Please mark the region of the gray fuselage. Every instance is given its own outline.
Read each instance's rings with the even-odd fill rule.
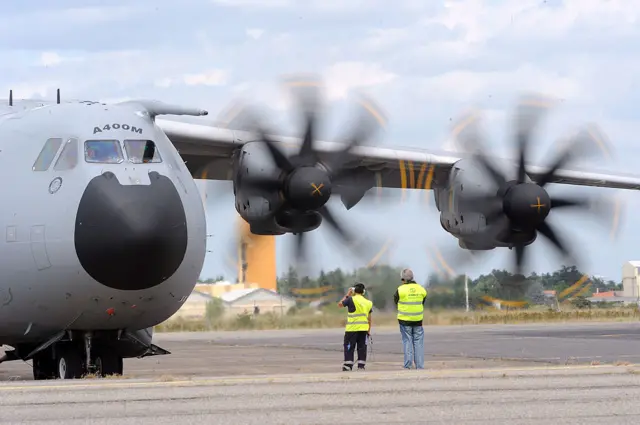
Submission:
[[[126,329],[133,331],[154,326],[166,320],[180,308],[192,290],[202,269],[206,248],[206,221],[201,197],[191,176],[172,143],[150,118],[138,112],[134,105],[107,105],[96,103],[62,103],[27,109],[17,104],[0,109],[0,183],[3,204],[0,213],[0,225],[3,235],[0,245],[0,344],[40,341],[63,329],[97,330]],[[121,147],[123,159],[120,163],[94,163],[85,161],[85,140],[116,140],[121,145],[128,140],[152,140],[162,162],[130,163],[125,147]],[[183,252],[171,253],[173,239],[162,239],[162,235],[171,235],[172,228],[164,228],[159,224],[181,219],[186,229]],[[43,170],[34,170],[34,165],[47,140],[56,138],[63,140],[50,161],[40,161]],[[183,215],[164,216],[161,191],[175,189],[175,210]],[[150,277],[154,269],[166,263],[171,254],[175,257],[175,267],[160,277]],[[146,192],[151,190],[151,177],[165,184],[152,203]],[[75,151],[75,166],[72,152],[68,153],[66,165],[56,166],[67,142]],[[145,255],[160,244],[164,250],[155,249],[154,256]],[[84,228],[83,241],[79,241],[78,230]],[[117,270],[125,270],[129,274],[118,277]],[[85,193],[94,182],[93,194]],[[100,273],[111,273],[110,277],[100,278]],[[126,193],[125,202],[119,192]],[[145,283],[137,286],[135,279]]]

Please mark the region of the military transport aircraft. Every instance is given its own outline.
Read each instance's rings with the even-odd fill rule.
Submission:
[[[363,118],[347,143],[313,142],[313,119],[309,119],[303,143],[298,139],[270,136],[260,126],[242,131],[159,118],[164,115],[207,116],[207,111],[146,100],[107,104],[91,101],[60,101],[60,91],[55,102],[13,101],[13,95],[0,110],[0,153],[3,201],[0,224],[5,230],[5,241],[0,244],[0,343],[10,347],[1,361],[32,360],[34,379],[75,379],[89,372],[105,375],[123,373],[123,359],[169,353],[152,343],[152,328],[172,316],[190,295],[203,266],[206,248],[206,222],[202,200],[193,179],[232,180],[237,211],[257,234],[303,233],[316,229],[323,221],[337,229],[341,229],[326,204],[332,193],[340,195],[345,206],[350,209],[374,186],[393,188],[411,187],[433,189],[444,229],[460,240],[460,246],[473,250],[515,246],[518,253],[540,233],[554,240],[553,231],[544,220],[551,208],[580,203],[572,200],[550,198],[545,189],[547,182],[638,190],[640,179],[536,167],[515,167],[517,178],[508,178],[492,170],[486,155],[477,153],[470,159],[432,154],[424,151],[372,147],[362,144],[382,122],[372,104],[362,103]],[[478,196],[485,189],[473,177],[477,162],[493,173],[497,188],[487,199]],[[303,110],[311,114],[307,95]],[[293,147],[299,154],[286,155]]]

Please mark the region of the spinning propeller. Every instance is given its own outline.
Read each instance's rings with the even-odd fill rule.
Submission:
[[[490,179],[494,187],[491,193],[474,196],[466,195],[459,202],[460,211],[477,211],[485,216],[488,227],[486,237],[509,243],[514,252],[514,274],[521,275],[526,256],[527,246],[539,234],[546,238],[564,257],[575,261],[573,251],[559,235],[557,228],[548,221],[551,210],[572,208],[576,210],[588,210],[602,214],[610,212],[610,204],[583,197],[552,196],[547,191],[548,184],[556,179],[558,170],[578,159],[594,152],[594,147],[603,148],[603,138],[595,126],[589,126],[568,141],[560,153],[550,161],[550,166],[546,172],[533,171],[527,166],[529,147],[533,133],[543,115],[551,105],[548,101],[535,97],[524,97],[516,110],[515,143],[518,149],[518,159],[517,174],[514,179],[510,179],[500,171],[486,153],[480,133],[476,126],[477,116],[472,114],[465,117],[454,132],[463,149],[470,153]],[[478,253],[465,252],[466,261]]]
[[[320,95],[318,82],[293,82],[288,85],[301,110],[303,135],[299,151],[289,157],[279,148],[283,145],[272,140],[262,122],[250,111],[244,111],[244,118],[249,120],[249,125],[258,136],[258,140],[265,144],[270,155],[279,172],[275,176],[263,177],[243,176],[242,183],[244,188],[261,192],[278,192],[282,201],[279,210],[275,212],[278,222],[283,226],[291,229],[296,236],[295,256],[298,261],[305,259],[305,231],[313,230],[315,223],[320,223],[318,213],[341,241],[348,245],[359,254],[365,254],[361,250],[363,243],[358,247],[356,237],[336,218],[335,214],[327,204],[332,194],[339,194],[345,207],[349,209],[359,202],[373,185],[373,175],[364,175],[355,168],[346,166],[353,157],[353,149],[366,143],[384,126],[384,119],[378,108],[368,99],[359,101],[360,113],[356,122],[349,132],[343,146],[338,150],[319,152],[316,148],[316,135],[319,124]]]

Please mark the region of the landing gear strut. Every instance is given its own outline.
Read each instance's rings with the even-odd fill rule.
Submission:
[[[151,343],[152,330],[142,329],[137,331],[119,330],[115,331],[97,331],[67,330],[61,331],[41,343],[18,345],[11,351],[7,351],[4,356],[0,358],[0,363],[11,360],[32,361],[34,379],[38,380],[51,379],[72,379],[81,378],[88,374],[94,374],[102,377],[123,374],[123,358],[144,357],[170,354],[170,352]]]
[[[91,332],[85,332],[82,343],[74,341],[61,341],[53,344],[48,348],[33,356],[33,372],[35,380],[52,379],[77,379],[90,374],[95,374],[102,377],[113,375],[123,375],[123,361],[119,355],[107,346],[93,345]]]

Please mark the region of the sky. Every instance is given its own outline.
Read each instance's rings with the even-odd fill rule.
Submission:
[[[514,105],[520,92],[539,92],[559,99],[539,129],[532,153],[535,164],[547,165],[559,139],[586,123],[596,122],[606,134],[615,154],[611,159],[599,156],[587,166],[604,171],[634,173],[640,148],[635,139],[640,126],[638,114],[640,59],[636,53],[640,40],[639,9],[633,0],[520,0],[516,1],[332,0],[219,0],[57,1],[27,0],[5,4],[0,19],[0,91],[14,90],[15,98],[55,98],[55,88],[61,88],[62,97],[113,102],[138,98],[151,98],[209,110],[208,123],[219,122],[222,113],[236,98],[250,98],[266,107],[273,125],[287,135],[297,130],[291,102],[279,84],[284,75],[313,72],[323,78],[326,113],[321,138],[327,141],[347,127],[354,93],[365,90],[384,110],[389,122],[378,145],[438,150],[453,148],[446,143],[454,118],[471,106],[482,108],[484,126],[491,152],[504,157],[512,152],[510,130]],[[390,263],[411,267],[421,282],[434,270],[427,252],[437,246],[444,254],[456,248],[458,242],[441,228],[431,195],[412,193],[404,201],[378,205],[362,204],[349,211],[331,200],[340,218],[355,229],[384,241],[392,237]],[[610,224],[576,213],[554,213],[548,219],[578,251],[585,272],[620,281],[623,262],[640,259],[635,236],[640,221],[634,213],[640,205],[640,194],[624,191],[589,189],[586,193],[621,197],[625,205],[616,240],[609,239]],[[207,191],[208,252],[202,278],[223,274],[232,280],[236,275],[225,260],[236,217],[229,183],[197,182]],[[310,234],[316,269],[354,268],[359,264],[324,226]],[[531,246],[529,269],[541,272],[556,270],[562,261],[542,237]],[[473,276],[510,265],[512,252],[497,249],[485,262],[460,270]],[[292,236],[277,237],[278,273],[283,274],[290,258]],[[581,188],[555,185],[549,193],[582,193]]]

